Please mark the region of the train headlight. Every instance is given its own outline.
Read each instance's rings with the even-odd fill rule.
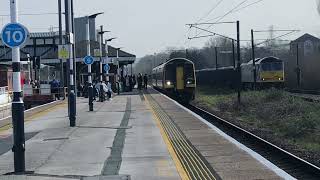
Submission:
[[[169,87],[171,85],[171,81],[167,81],[166,83]]]
[[[187,85],[193,84],[194,82],[195,81],[191,78],[188,78],[186,82]]]

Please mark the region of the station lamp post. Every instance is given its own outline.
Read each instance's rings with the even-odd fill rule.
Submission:
[[[25,55],[27,56],[28,71],[29,71],[28,76],[28,80],[29,82],[28,83],[30,86],[32,77],[31,72],[31,67],[30,54]]]
[[[66,27],[65,25],[67,40],[66,38],[66,42],[65,42],[68,47],[69,51],[70,51],[69,56],[67,59],[67,64],[69,64],[68,73],[69,78],[68,89],[68,102],[69,106],[68,107],[69,115],[70,127],[75,127],[76,125],[76,100],[74,76],[74,63],[73,61],[74,55],[71,50],[73,49],[74,40],[73,36],[74,37],[72,29],[72,24],[73,20],[72,15],[72,0],[65,0],[65,21]]]
[[[105,31],[104,32],[103,27],[101,24],[100,28],[100,32],[99,33],[100,37],[99,41],[100,51],[100,92],[99,101],[102,102],[104,101],[103,91],[103,87],[102,83],[103,79],[103,54],[102,50],[103,38],[104,33],[111,32],[109,31]]]
[[[86,26],[86,31],[87,49],[87,56],[91,56],[90,38],[90,19],[94,19],[99,15],[104,14],[102,13],[98,13],[88,16],[86,16],[87,21]],[[93,92],[92,79],[91,64],[89,64],[88,67],[88,81],[89,85],[88,86],[89,104],[89,111],[93,111]]]
[[[121,79],[120,68],[119,53],[120,49],[124,47],[122,47],[116,48],[117,52],[116,53],[117,57],[116,55],[117,59],[117,76],[118,90],[118,92],[117,90],[119,96],[120,92],[120,87]]]
[[[110,42],[115,39],[116,39],[115,36],[114,38],[110,38],[106,40],[105,41],[106,54],[106,58],[107,60],[109,56],[108,43],[109,42]],[[107,81],[109,81],[109,76],[107,73]]]
[[[62,45],[63,43],[62,25],[62,0],[58,0],[58,11],[59,27],[59,45]],[[60,59],[60,85],[63,92],[64,92],[64,72],[63,63],[63,59]]]

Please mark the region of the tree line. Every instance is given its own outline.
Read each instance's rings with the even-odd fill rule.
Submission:
[[[234,46],[234,54],[233,51],[233,45],[232,40],[220,37],[213,37],[208,40],[202,48],[190,48],[188,49],[171,47],[160,53],[156,53],[152,55],[147,55],[137,60],[137,61],[134,65],[134,69],[136,73],[151,74],[153,68],[171,59],[176,58],[186,58],[194,62],[196,70],[211,68],[217,68],[233,66],[234,62],[237,57],[236,47],[237,45],[235,41]],[[270,56],[274,56],[283,59],[287,59],[290,55],[290,49],[289,42],[278,40],[269,40],[264,43],[259,45],[260,46],[255,47],[255,57],[260,58]],[[241,43],[241,62],[244,63],[250,61],[252,58],[252,46],[250,41],[245,43]]]

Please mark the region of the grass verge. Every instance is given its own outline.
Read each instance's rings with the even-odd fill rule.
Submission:
[[[320,103],[306,101],[301,98],[292,96],[288,93],[282,90],[272,89],[260,91],[247,91],[242,93],[241,104],[239,105],[237,101],[237,95],[233,90],[208,87],[198,87],[195,101],[193,103],[222,117],[276,144],[283,148],[292,152],[320,166]]]

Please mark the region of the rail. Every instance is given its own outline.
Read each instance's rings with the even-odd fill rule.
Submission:
[[[251,149],[258,153],[285,171],[292,176],[298,179],[320,179],[320,168],[307,161],[302,159],[287,151],[243,129],[217,116],[198,107],[191,105],[184,105],[189,109],[197,114],[203,118],[223,131],[227,134],[246,146]]]

